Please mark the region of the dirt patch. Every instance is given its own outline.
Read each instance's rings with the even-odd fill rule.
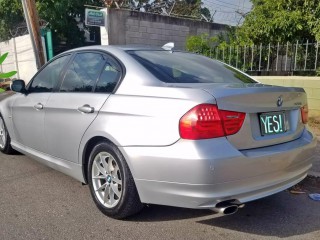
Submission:
[[[320,177],[308,176],[303,180],[303,181],[292,187],[288,190],[293,194],[301,194],[320,193]]]
[[[314,118],[316,117],[311,117],[310,119],[309,117],[309,121],[308,123],[311,128],[316,135],[319,136],[320,136],[320,117]]]

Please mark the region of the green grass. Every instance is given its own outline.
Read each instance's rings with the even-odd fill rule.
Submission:
[[[5,90],[1,88],[0,89],[0,93],[5,92]]]

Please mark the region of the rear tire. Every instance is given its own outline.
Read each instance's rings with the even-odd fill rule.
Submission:
[[[3,117],[0,114],[0,151],[6,154],[11,154],[15,152],[13,148],[11,146],[11,139],[7,130]]]
[[[132,175],[124,158],[118,148],[112,144],[105,142],[99,142],[93,149],[89,157],[88,172],[88,181],[91,194],[96,205],[103,214],[116,219],[122,219],[137,213],[144,207],[140,200]]]

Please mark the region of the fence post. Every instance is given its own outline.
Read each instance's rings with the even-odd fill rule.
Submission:
[[[285,63],[285,71],[287,71],[287,66],[288,52],[288,47],[289,43],[287,41],[286,50],[286,56],[285,60],[286,58]]]
[[[225,62],[225,49],[223,47],[223,62]]]
[[[308,46],[309,42],[307,39],[306,48],[305,58],[304,71],[306,71],[307,60],[308,56]]]
[[[14,58],[17,74],[18,79],[20,78],[19,71],[19,67],[17,55],[16,45],[16,41],[14,37],[13,39],[12,37],[13,43]]]
[[[297,41],[296,46],[295,53],[294,66],[294,72],[296,69],[296,64],[297,56],[298,42],[300,41]]]
[[[239,50],[239,46],[237,46],[237,51],[236,64],[236,68],[238,68],[238,60]]]
[[[261,62],[262,48],[262,42],[260,45],[260,50],[259,63],[259,71],[261,71]]]
[[[316,46],[316,50],[315,63],[315,70],[314,68],[315,72],[317,70],[317,66],[318,54],[318,50],[319,44],[318,46],[318,42],[317,40]]]
[[[231,65],[231,44],[229,47],[229,65]]]
[[[244,47],[244,58],[243,67],[243,71],[245,71],[246,57],[246,44]]]
[[[278,71],[278,65],[279,51],[279,43],[278,41],[277,47],[277,51],[276,64],[276,71]]]
[[[269,71],[270,57],[270,55],[271,47],[269,42],[268,52],[268,56],[267,67],[267,71]]]
[[[253,65],[254,51],[254,45],[252,45],[252,50],[251,63],[251,72],[253,69]]]

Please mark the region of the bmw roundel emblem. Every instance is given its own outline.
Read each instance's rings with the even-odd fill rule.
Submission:
[[[277,102],[277,106],[280,107],[282,106],[283,102],[282,96],[279,96]]]

